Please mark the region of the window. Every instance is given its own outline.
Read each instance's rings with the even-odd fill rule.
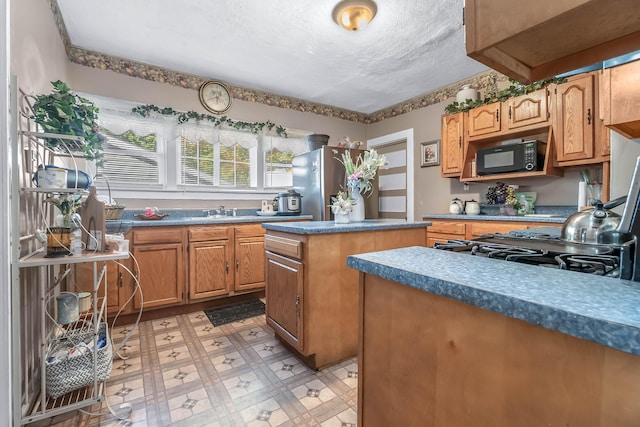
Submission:
[[[145,191],[180,192],[197,192],[209,194],[217,192],[260,192],[280,189],[292,186],[292,158],[307,151],[306,136],[309,132],[288,130],[288,138],[273,135],[255,134],[241,130],[216,128],[209,123],[192,123],[178,124],[175,117],[159,115],[143,118],[131,113],[131,109],[137,104],[89,95],[83,95],[93,101],[100,110],[99,116],[101,132],[106,138],[104,145],[104,163],[99,172],[107,178],[111,186],[122,191],[139,191],[142,182]]]

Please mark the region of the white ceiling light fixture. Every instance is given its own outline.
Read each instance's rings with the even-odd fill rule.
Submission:
[[[377,10],[376,4],[371,0],[343,0],[334,7],[332,14],[334,21],[347,30],[352,31],[357,31],[363,28],[375,17]]]

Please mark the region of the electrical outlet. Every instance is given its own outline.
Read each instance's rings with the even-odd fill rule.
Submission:
[[[87,250],[94,251],[102,251],[102,231],[98,230],[90,230],[90,234],[87,245]]]
[[[469,184],[470,183],[466,182],[463,185],[463,190],[465,191],[469,191]]]

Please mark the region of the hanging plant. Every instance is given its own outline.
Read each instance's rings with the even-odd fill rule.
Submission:
[[[510,98],[526,94],[543,88],[551,84],[558,84],[566,82],[567,79],[563,77],[561,78],[556,77],[548,79],[535,82],[529,85],[524,85],[515,80],[511,79],[509,80],[511,84],[509,87],[489,95],[483,99],[475,100],[468,99],[464,102],[458,103],[460,102],[455,101],[445,107],[445,112],[449,114],[454,114],[460,112],[465,112],[480,106],[496,102],[503,102]]]
[[[216,116],[199,113],[194,111],[180,112],[168,107],[161,108],[151,104],[139,106],[133,108],[132,112],[146,118],[153,112],[167,116],[176,116],[179,124],[185,123],[191,120],[198,122],[203,121],[207,121],[211,123],[216,127],[228,126],[236,129],[249,131],[256,134],[264,131],[274,130],[278,135],[286,138],[287,134],[286,129],[269,121],[265,122],[248,122],[233,120],[224,116]]]
[[[86,159],[91,160],[97,160],[102,157],[102,153],[104,137],[98,133],[98,109],[91,101],[72,92],[67,84],[59,80],[52,83],[53,89],[50,94],[42,94],[34,96],[34,102],[32,107],[33,113],[32,117],[42,128],[44,132],[74,136],[78,136],[83,138],[78,148],[83,151]],[[52,149],[56,149],[60,146],[70,146],[73,141],[55,138],[45,138],[45,144]]]

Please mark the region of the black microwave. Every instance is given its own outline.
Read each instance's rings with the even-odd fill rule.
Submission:
[[[542,170],[544,161],[544,144],[536,139],[519,143],[491,147],[477,150],[477,159],[476,166],[478,175],[485,175],[502,173],[535,171]]]

